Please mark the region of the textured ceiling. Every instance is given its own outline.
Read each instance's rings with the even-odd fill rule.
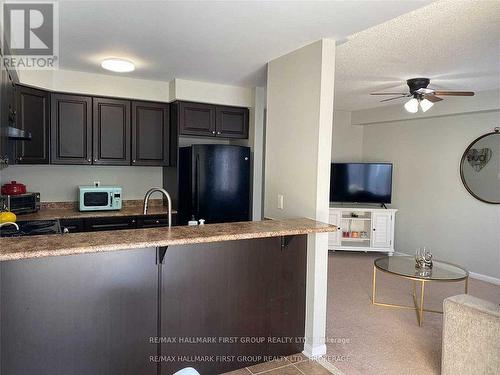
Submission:
[[[476,91],[500,88],[500,1],[439,1],[353,35],[349,37],[347,42],[338,46],[336,58],[335,109],[355,110],[386,105],[394,105],[398,100],[380,104],[381,97],[369,96],[370,92],[381,91],[407,92],[406,79],[416,77],[431,77],[431,87],[440,89]],[[445,100],[458,100],[447,96]]]
[[[344,39],[348,36],[428,4],[431,0],[377,1],[164,1],[73,1],[63,0],[59,2],[60,24],[60,69],[112,74],[102,70],[99,65],[101,60],[107,57],[119,57],[131,59],[138,65],[136,71],[123,75],[129,77],[167,81],[175,77],[180,78],[250,86],[265,84],[265,66],[268,61],[322,38]]]

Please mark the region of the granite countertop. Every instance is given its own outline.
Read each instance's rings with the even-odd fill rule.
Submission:
[[[43,202],[39,211],[35,213],[24,214],[20,214],[16,217],[18,221],[35,220],[68,219],[77,219],[84,218],[105,217],[128,216],[143,216],[143,200],[130,200],[128,201],[123,201],[122,209],[117,211],[86,211],[82,212],[78,210],[78,206],[76,202],[57,202],[49,203]],[[147,216],[152,215],[167,214],[167,207],[162,204],[163,203],[161,199],[152,199],[149,203]],[[172,213],[174,214],[177,212],[173,210]]]
[[[123,230],[115,231],[91,232],[55,235],[47,235],[7,238],[0,238],[0,261],[14,260],[54,256],[114,251],[120,250],[162,246],[217,242],[246,239],[296,235],[336,231],[336,226],[304,218],[271,220],[216,224],[208,224],[201,226],[186,226]]]

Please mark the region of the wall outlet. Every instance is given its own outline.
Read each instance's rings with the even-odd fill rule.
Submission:
[[[99,182],[101,181],[93,181],[93,186],[95,187],[99,187],[101,183]]]
[[[277,198],[278,198],[277,204],[277,208],[280,209],[284,209],[284,196],[282,194],[278,194]]]

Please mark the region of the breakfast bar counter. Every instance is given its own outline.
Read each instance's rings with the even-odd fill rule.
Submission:
[[[214,242],[270,237],[285,236],[336,231],[335,226],[304,218],[295,219],[270,220],[216,224],[208,224],[200,226],[186,226],[123,230],[117,231],[90,232],[69,234],[4,238],[0,238],[0,261],[24,259],[44,257],[103,252],[131,249]]]
[[[290,355],[304,350],[306,291],[307,235],[335,231],[335,226],[303,218],[292,219],[140,229],[0,238],[0,313],[2,318],[0,343],[2,371],[10,375],[39,374],[100,374],[143,375],[170,374],[190,365],[202,374],[219,374],[269,360],[276,356]]]

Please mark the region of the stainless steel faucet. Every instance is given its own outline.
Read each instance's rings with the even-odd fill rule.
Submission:
[[[19,231],[19,229],[20,229],[18,224],[14,222],[2,222],[4,223],[0,223],[0,227],[5,226],[11,225],[15,226],[17,231]]]
[[[171,198],[169,194],[165,189],[157,187],[154,187],[147,191],[147,192],[144,199],[143,208],[143,214],[146,215],[147,213],[148,205],[148,201],[150,197],[153,193],[158,192],[162,193],[167,199],[168,207],[168,227],[171,227],[172,210],[171,206],[172,208]]]

